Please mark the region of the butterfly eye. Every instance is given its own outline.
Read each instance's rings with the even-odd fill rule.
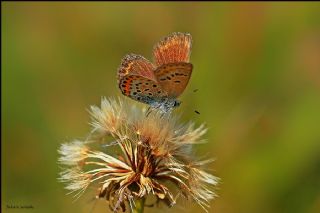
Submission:
[[[174,103],[174,107],[176,107],[180,106],[181,102],[177,100],[175,100]]]

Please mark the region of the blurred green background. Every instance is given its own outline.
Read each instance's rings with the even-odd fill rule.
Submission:
[[[101,96],[113,97],[121,95],[116,83],[116,72],[122,57],[128,53],[137,53],[151,59],[152,45],[162,37],[177,31],[191,33],[194,40],[191,61],[194,65],[193,77],[181,99],[183,103],[176,113],[182,114],[182,121],[192,120],[198,124],[206,122],[209,130],[206,136],[209,142],[196,148],[200,156],[215,157],[216,161],[210,167],[213,173],[223,179],[217,192],[220,197],[212,202],[209,212],[222,213],[271,213],[320,212],[320,3],[290,3],[262,2],[258,3],[198,2],[131,2],[84,2],[80,3],[62,2],[1,2],[2,26],[2,137],[2,211],[7,212],[110,212],[104,200],[94,201],[95,189],[90,190],[74,204],[72,196],[67,196],[62,184],[57,181],[59,171],[57,150],[61,143],[85,137],[89,131],[89,115],[87,111],[90,105],[99,104]],[[203,212],[198,205],[181,201],[180,205],[168,210],[164,207],[159,210],[147,207],[146,212]],[[32,210],[10,209],[6,205],[33,205]],[[193,110],[198,110],[202,114],[198,115]]]

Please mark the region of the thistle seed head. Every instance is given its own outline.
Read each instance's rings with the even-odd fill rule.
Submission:
[[[207,131],[204,125],[195,128],[193,123],[179,125],[178,119],[169,114],[165,114],[153,111],[147,115],[145,110],[128,104],[121,100],[107,99],[103,98],[100,107],[92,106],[90,112],[92,119],[91,125],[92,129],[90,136],[87,141],[75,141],[70,143],[62,144],[59,150],[60,155],[59,162],[65,167],[60,176],[60,181],[67,183],[65,188],[78,197],[93,183],[97,183],[99,187],[97,197],[105,199],[109,202],[112,211],[125,211],[128,207],[132,210],[136,199],[145,198],[149,195],[155,196],[158,202],[162,201],[170,207],[175,204],[180,195],[187,199],[196,201],[205,211],[209,206],[209,201],[215,198],[214,187],[218,182],[218,178],[203,170],[203,166],[211,161],[197,161],[191,150],[193,145],[203,142],[201,138]],[[98,144],[102,141],[107,145],[112,145],[120,150],[120,155],[114,155],[109,146],[94,148],[94,143]],[[111,135],[113,139],[111,143],[105,142]]]

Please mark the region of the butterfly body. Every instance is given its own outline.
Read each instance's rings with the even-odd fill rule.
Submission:
[[[175,33],[158,42],[153,51],[155,63],[150,62],[142,56],[133,54],[126,55],[123,59],[118,71],[118,79],[119,87],[123,94],[137,101],[147,104],[163,113],[166,113],[170,111],[175,107],[180,106],[180,101],[176,99],[185,89],[191,76],[193,65],[189,61],[191,46],[191,37],[189,34]]]
[[[157,100],[151,99],[148,104],[153,108],[157,109],[162,113],[166,113],[170,111],[172,109],[176,107],[180,106],[181,102],[178,100],[174,98],[164,98]]]

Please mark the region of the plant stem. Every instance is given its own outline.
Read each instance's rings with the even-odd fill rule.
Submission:
[[[141,199],[136,200],[135,204],[135,208],[133,209],[133,213],[143,213],[144,211],[145,198],[141,198]]]

